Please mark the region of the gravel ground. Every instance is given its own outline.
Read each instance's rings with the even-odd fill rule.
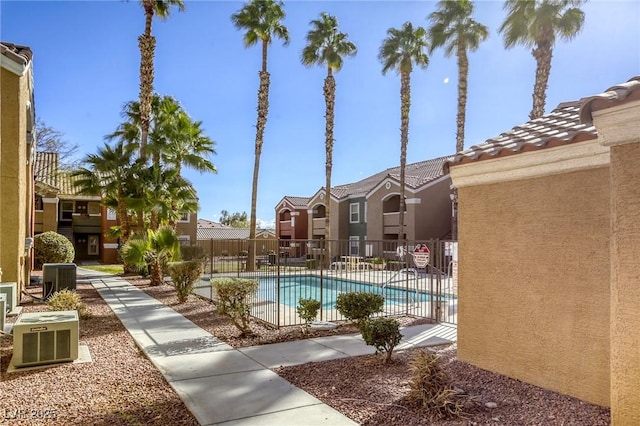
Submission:
[[[141,353],[120,322],[91,286],[79,283],[78,292],[89,307],[92,317],[80,322],[80,344],[88,345],[94,362],[86,364],[65,364],[51,368],[7,375],[6,369],[12,354],[11,338],[0,339],[0,396],[0,424],[113,425],[197,425],[196,421],[161,375]],[[456,386],[477,399],[481,404],[466,420],[452,421],[437,420],[407,402],[406,397],[411,379],[408,364],[416,350],[395,353],[389,365],[382,365],[380,356],[371,355],[276,369],[278,374],[363,425],[429,425],[452,424],[479,425],[608,425],[610,421],[609,410],[476,368],[455,359],[455,345],[438,349],[443,367],[452,377]],[[192,295],[186,303],[179,305],[171,286],[150,287],[147,280],[129,276],[129,281],[235,348],[305,338],[298,327],[274,330],[259,324],[251,324],[255,337],[240,338],[237,329],[226,319],[215,314],[210,303]],[[357,332],[356,326],[346,324],[333,331],[313,331],[310,337]],[[26,303],[24,312],[47,310],[45,304]],[[400,318],[403,324],[416,323],[414,318]],[[488,402],[495,402],[498,406],[492,410],[483,406]]]

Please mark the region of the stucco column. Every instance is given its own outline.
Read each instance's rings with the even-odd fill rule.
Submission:
[[[594,123],[602,140],[603,144],[610,147],[611,195],[611,331],[610,337],[611,347],[611,412],[613,425],[640,425],[640,270],[639,266],[640,252],[640,101],[635,101],[593,112]]]

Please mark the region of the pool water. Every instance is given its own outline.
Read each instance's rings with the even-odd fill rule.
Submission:
[[[379,294],[385,297],[385,304],[399,304],[431,301],[431,294],[412,290],[408,292],[402,289],[393,288],[350,281],[323,277],[321,282],[320,276],[307,276],[280,277],[280,303],[293,307],[297,306],[300,298],[311,298],[320,301],[320,286],[322,282],[322,309],[334,309],[338,294],[348,292],[363,292]],[[260,278],[260,287],[258,293],[259,298],[276,301],[277,280],[274,276],[267,278]]]

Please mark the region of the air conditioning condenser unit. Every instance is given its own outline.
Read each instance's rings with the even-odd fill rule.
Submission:
[[[78,348],[79,324],[77,311],[72,310],[68,311],[59,311],[22,313],[14,324],[12,333],[14,345],[12,362],[15,367],[22,367],[72,361],[78,359]]]
[[[17,283],[15,282],[2,282],[0,285],[0,294],[6,294],[6,301],[5,312],[10,312],[17,306],[18,302]]]
[[[46,300],[54,293],[64,289],[75,290],[76,288],[76,265],[72,263],[45,263],[42,268],[43,272],[43,296]]]

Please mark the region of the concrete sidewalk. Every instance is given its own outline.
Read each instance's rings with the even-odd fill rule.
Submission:
[[[90,281],[121,321],[141,349],[164,376],[199,422],[203,425],[225,424],[276,425],[300,424],[302,418],[305,425],[356,425],[353,421],[304,391],[294,386],[273,372],[272,368],[373,353],[375,349],[366,345],[359,335],[341,335],[243,348],[236,350],[137,288],[119,277],[78,268],[78,280]],[[456,327],[428,324],[403,328],[404,339],[396,350],[447,343],[456,340]]]

